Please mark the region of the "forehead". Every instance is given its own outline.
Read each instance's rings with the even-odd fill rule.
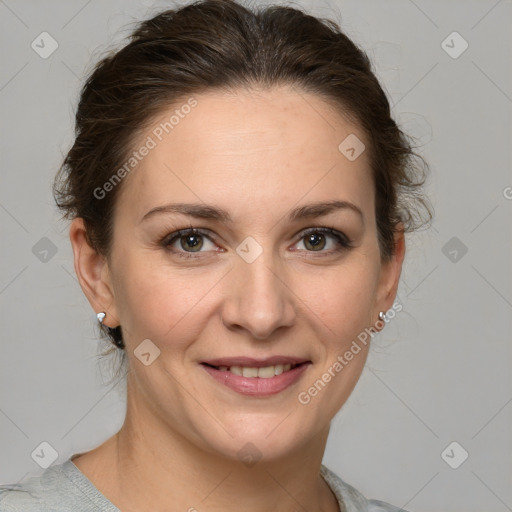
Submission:
[[[119,207],[139,218],[151,207],[175,201],[188,201],[230,205],[231,209],[249,215],[272,204],[277,208],[295,205],[303,197],[308,200],[349,199],[371,209],[373,202],[373,189],[367,151],[363,151],[356,159],[347,159],[346,141],[359,143],[358,153],[366,142],[363,131],[320,97],[291,87],[282,87],[265,90],[242,90],[234,92],[212,91],[184,98],[152,120],[135,149],[142,145],[151,146],[124,182]]]

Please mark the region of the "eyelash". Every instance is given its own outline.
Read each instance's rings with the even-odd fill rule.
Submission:
[[[165,236],[160,242],[163,247],[184,259],[188,259],[201,257],[201,252],[174,251],[169,248],[175,241],[184,236],[191,235],[191,234],[204,236],[214,242],[208,234],[208,232],[201,229],[190,226],[189,228],[179,230]],[[352,248],[352,241],[341,232],[331,227],[325,226],[309,228],[301,232],[301,236],[299,241],[314,233],[320,233],[329,235],[335,238],[339,245],[338,248],[330,251],[320,251],[318,252],[330,255],[337,252],[341,252]],[[317,251],[307,251],[306,252],[314,253]]]

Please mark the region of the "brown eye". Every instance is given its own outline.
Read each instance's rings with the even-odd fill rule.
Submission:
[[[330,253],[343,251],[351,247],[351,241],[342,233],[333,228],[323,227],[318,228],[311,228],[304,232],[303,231],[302,239],[306,248],[307,252],[317,252],[330,254]],[[323,250],[329,243],[329,239],[333,239],[334,241],[327,250]]]
[[[206,252],[206,250],[202,251],[203,247],[205,247],[205,240],[208,240],[212,246],[213,251],[215,246],[207,234],[201,230],[192,227],[190,228],[177,231],[168,236],[162,241],[162,245],[171,252],[183,257],[195,257],[193,253],[198,253],[198,257],[202,253]]]
[[[320,233],[314,233],[308,235],[304,237],[305,241],[305,245],[308,249],[310,248],[314,251],[320,250],[324,247],[326,243],[324,234]]]
[[[195,234],[190,234],[179,237],[181,248],[187,250],[188,247],[191,247],[193,252],[199,251],[203,245],[202,238],[201,240],[201,235]]]

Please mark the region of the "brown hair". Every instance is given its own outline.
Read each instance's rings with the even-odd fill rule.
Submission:
[[[422,225],[422,210],[426,210],[428,223],[432,218],[428,200],[421,192],[428,166],[422,157],[414,152],[410,137],[403,133],[391,117],[388,100],[375,75],[367,55],[348,38],[334,21],[316,18],[296,8],[273,5],[251,10],[231,0],[202,0],[171,10],[167,10],[139,24],[124,47],[117,51],[111,50],[95,67],[82,89],[76,116],[75,141],[59,169],[53,186],[55,201],[67,219],[83,217],[87,231],[88,241],[99,252],[108,258],[112,236],[112,214],[120,184],[99,200],[93,192],[105,184],[123,164],[134,147],[134,142],[153,118],[183,97],[209,90],[293,85],[303,91],[318,94],[363,129],[369,143],[368,149],[376,191],[375,213],[382,259],[389,259],[394,251],[394,234],[400,221],[404,223],[405,232],[417,229]],[[101,326],[103,333],[119,346],[123,346],[121,327],[111,328]]]

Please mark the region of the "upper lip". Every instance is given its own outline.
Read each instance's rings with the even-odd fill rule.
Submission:
[[[287,364],[300,364],[306,362],[310,362],[310,360],[303,358],[277,355],[271,357],[260,359],[242,356],[238,357],[233,357],[219,358],[202,361],[201,363],[213,366],[223,366],[230,367],[234,366],[262,368],[263,367],[274,366],[280,364],[284,365]]]

